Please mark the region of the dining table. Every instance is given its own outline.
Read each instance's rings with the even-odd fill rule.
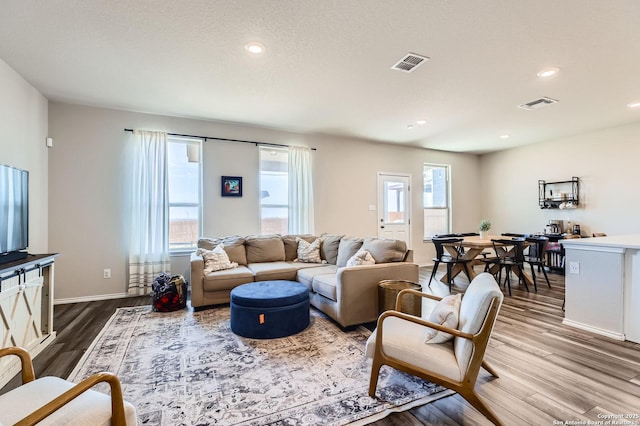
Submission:
[[[467,270],[465,270],[463,263],[456,263],[451,269],[452,279],[462,272],[468,273],[469,281],[473,280],[479,273],[484,272],[484,268],[486,264],[483,260],[484,256],[482,255],[487,249],[491,249],[489,256],[495,256],[493,242],[492,240],[511,239],[511,237],[487,234],[482,238],[477,235],[463,237],[463,241],[458,244],[444,244],[443,246],[451,256],[455,258],[458,254],[456,251],[459,245],[464,248],[464,253],[459,258],[463,260],[469,260]],[[533,285],[533,278],[523,269],[513,268],[512,272],[526,283],[527,286]],[[488,272],[495,276],[501,267],[497,263],[490,265]],[[449,283],[449,277],[446,272],[440,280],[444,283]],[[482,265],[482,271],[476,271],[475,266]],[[525,247],[531,244],[525,241]]]

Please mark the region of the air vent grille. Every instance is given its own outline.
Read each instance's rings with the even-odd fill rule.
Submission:
[[[523,109],[530,110],[538,109],[545,106],[559,102],[557,100],[547,97],[541,97],[543,98],[536,99],[525,103],[518,106],[518,107]]]
[[[402,71],[408,73],[412,71],[417,67],[424,62],[430,58],[420,55],[413,53],[408,53],[399,61],[390,68],[392,69]]]

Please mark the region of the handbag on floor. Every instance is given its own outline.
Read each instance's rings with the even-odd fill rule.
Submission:
[[[177,275],[171,276],[165,273],[160,273],[154,280],[152,284],[152,309],[156,312],[170,312],[186,308],[187,288],[187,283],[182,275]]]

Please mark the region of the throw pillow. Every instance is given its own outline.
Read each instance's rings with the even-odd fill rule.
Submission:
[[[221,270],[234,268],[238,266],[238,263],[230,261],[222,243],[219,243],[213,250],[209,250],[201,248],[197,250],[196,254],[202,256],[204,261],[204,274],[206,275],[212,272]]]
[[[297,253],[297,258],[294,260],[298,262],[309,263],[323,263],[323,262],[320,256],[320,247],[322,240],[319,238],[316,239],[311,243],[302,238],[298,237],[297,240],[298,244]]]
[[[440,300],[429,316],[428,321],[442,325],[450,328],[457,329],[459,321],[459,314],[461,302],[461,294],[447,296]],[[428,329],[425,343],[431,344],[438,343],[443,343],[452,339],[454,336],[448,333],[433,329]]]
[[[348,260],[346,264],[347,267],[363,265],[371,265],[377,263],[371,254],[368,250],[361,249]]]

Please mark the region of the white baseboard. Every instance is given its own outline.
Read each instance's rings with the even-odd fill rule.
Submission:
[[[114,294],[109,294],[79,297],[58,299],[54,299],[54,305],[66,304],[75,303],[95,301],[124,298],[131,297],[136,297],[130,295],[127,293],[118,293]]]
[[[578,322],[565,318],[562,322],[563,324],[586,331],[596,334],[604,336],[617,340],[622,341],[626,340],[625,338],[625,334],[603,329]]]

